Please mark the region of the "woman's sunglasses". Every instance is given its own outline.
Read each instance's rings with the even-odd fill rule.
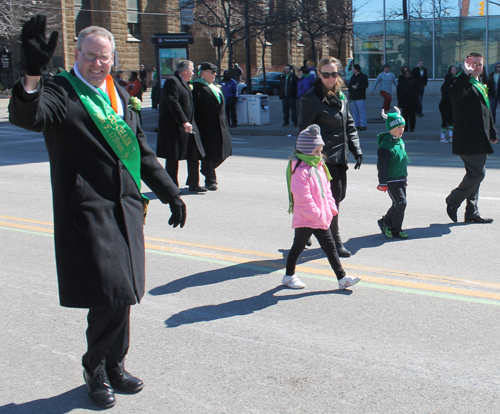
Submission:
[[[331,75],[332,78],[337,78],[339,76],[339,72],[330,72],[332,73],[326,72],[320,72],[322,76],[324,79],[328,79]]]

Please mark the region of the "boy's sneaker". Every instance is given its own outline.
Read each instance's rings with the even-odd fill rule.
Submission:
[[[440,141],[440,143],[449,143],[448,139],[444,138],[441,138]]]
[[[399,238],[404,239],[408,238],[408,234],[406,232],[402,231],[398,232],[392,232],[392,235],[395,237]]]
[[[377,221],[377,222],[382,232],[382,234],[389,238],[393,238],[393,234],[390,228],[390,227],[384,225],[383,220],[383,218],[382,218]]]
[[[339,290],[340,288],[342,290],[352,286],[359,282],[362,279],[359,277],[344,276],[343,278],[338,281],[339,286]]]
[[[282,284],[290,288],[295,289],[301,289],[305,287],[306,286],[296,275],[290,276],[285,275],[282,280]]]

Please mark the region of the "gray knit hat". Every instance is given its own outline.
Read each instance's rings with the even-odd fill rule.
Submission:
[[[309,126],[304,130],[299,133],[296,144],[296,149],[302,153],[307,155],[311,155],[314,150],[317,146],[325,144],[321,136],[320,129],[318,125],[314,124]]]

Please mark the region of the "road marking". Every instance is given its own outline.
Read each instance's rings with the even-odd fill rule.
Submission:
[[[361,286],[437,297],[500,306],[500,283],[468,280],[461,278],[404,271],[351,264],[345,264],[344,267],[350,275],[362,277]],[[145,246],[148,253],[162,254],[180,258],[207,262],[223,265],[237,265],[266,273],[282,273],[286,265],[285,259],[280,255],[264,252],[160,238],[145,236]],[[0,229],[22,232],[53,237],[53,226],[51,222],[13,217],[0,215]],[[324,258],[297,265],[297,273],[300,277],[332,281],[336,279],[327,260]]]

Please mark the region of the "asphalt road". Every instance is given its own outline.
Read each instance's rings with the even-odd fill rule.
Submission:
[[[407,150],[410,157],[407,210],[404,227],[411,237],[407,240],[387,240],[381,235],[376,222],[389,207],[388,195],[376,191],[376,142],[372,139],[362,140],[365,161],[360,170],[349,170],[348,194],[340,209],[340,228],[346,246],[354,255],[342,261],[349,274],[362,276],[362,281],[350,290],[339,291],[332,271],[316,241],[303,253],[298,272],[307,287],[299,292],[280,287],[285,257],[292,243],[291,216],[287,214],[285,168],[295,137],[234,136],[234,154],[218,170],[220,191],[198,195],[184,194],[189,216],[184,229],[168,227],[169,209],[152,196],[145,232],[147,244],[147,292],[142,303],[132,308],[131,346],[126,367],[145,381],[145,390],[136,395],[117,395],[117,406],[107,412],[129,414],[194,413],[500,413],[499,334],[500,289],[498,258],[500,212],[500,166],[498,154],[489,158],[480,198],[481,214],[497,219],[490,225],[451,223],[445,212],[444,198],[463,176],[463,167],[448,145],[437,142],[408,141]],[[58,414],[98,411],[87,398],[80,361],[85,349],[86,310],[60,308],[58,301],[53,248],[49,167],[42,137],[0,122],[0,292],[0,413]],[[179,182],[185,182],[186,168],[181,164]],[[147,135],[152,144],[156,143],[154,132]]]

